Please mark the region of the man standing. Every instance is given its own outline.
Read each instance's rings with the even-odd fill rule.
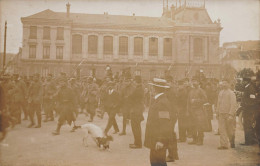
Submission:
[[[129,147],[135,149],[142,148],[142,144],[141,133],[142,135],[141,128],[141,123],[144,119],[143,115],[144,107],[144,93],[142,85],[141,77],[140,76],[136,76],[135,79],[135,87],[133,92],[130,97],[131,103],[130,120],[131,118],[131,126],[134,137],[134,144],[130,144]]]
[[[61,126],[63,125],[65,121],[67,121],[69,125],[76,120],[75,117],[73,109],[74,104],[75,106],[75,101],[76,99],[74,98],[72,89],[68,87],[67,83],[67,79],[66,76],[61,76],[60,80],[59,78],[59,83],[60,89],[59,89],[56,97],[57,101],[59,104],[59,112],[60,112],[57,126],[56,130],[51,133],[54,135],[59,135]]]
[[[207,99],[207,98],[205,93],[199,86],[198,78],[194,77],[192,80],[192,83],[193,87],[190,91],[188,97],[187,103],[187,107],[188,111],[191,116],[192,123],[193,127],[192,132],[193,141],[188,143],[191,145],[194,144],[200,145],[203,145],[204,133],[204,126],[207,125],[207,120],[205,114],[204,116],[203,108],[203,104],[206,103]]]
[[[119,110],[119,95],[117,91],[115,90],[114,86],[115,86],[114,82],[110,81],[109,83],[108,81],[108,89],[106,95],[105,93],[104,102],[104,108],[105,112],[107,112],[109,117],[108,122],[105,129],[104,133],[107,135],[108,132],[113,125],[115,131],[113,132],[115,133],[119,132],[118,125],[117,125],[115,117]]]
[[[42,86],[40,80],[40,76],[37,72],[33,77],[33,81],[34,80],[31,84],[29,88],[28,96],[29,110],[29,115],[31,123],[30,124],[28,127],[29,128],[34,126],[35,125],[34,120],[34,115],[36,111],[38,125],[34,128],[40,128],[41,126],[41,113],[42,95]]]
[[[244,92],[242,98],[241,105],[243,108],[243,114],[242,112],[243,120],[244,123],[243,123],[245,139],[245,143],[240,144],[242,145],[252,145],[256,143],[256,138],[254,130],[252,126],[255,113],[256,113],[256,105],[257,107],[256,98],[256,91],[255,87],[251,81],[251,78],[246,77],[248,78],[243,78],[243,80],[245,84]]]
[[[97,106],[98,108],[98,103],[97,96],[98,90],[98,86],[97,84],[93,82],[93,78],[91,75],[88,79],[87,93],[86,100],[86,107],[88,114],[89,112],[90,117],[89,122],[93,122],[93,118],[94,118],[96,111]]]
[[[164,91],[170,87],[166,85],[166,80],[162,79],[154,78],[153,83],[149,83],[154,87],[155,95],[149,110],[148,115],[146,127],[145,136],[144,146],[150,149],[150,160],[151,166],[167,166],[166,159],[166,151],[168,147],[170,140],[173,139],[173,134],[171,126],[171,118],[170,113],[171,109],[170,107],[170,103]]]
[[[230,89],[229,84],[227,80],[223,80],[222,82],[223,90],[220,91],[218,98],[217,106],[218,120],[220,136],[220,145],[218,148],[219,150],[228,149],[229,145],[228,146],[228,142],[230,142],[231,148],[234,148],[235,146],[233,137],[235,129],[235,122],[236,102],[236,97],[234,92]]]
[[[43,90],[44,95],[43,96],[43,106],[45,113],[45,118],[44,122],[50,121],[54,121],[53,113],[54,107],[54,98],[53,100],[54,95],[56,92],[56,87],[52,79],[52,74],[48,74],[45,82],[43,86],[44,88],[44,92]]]

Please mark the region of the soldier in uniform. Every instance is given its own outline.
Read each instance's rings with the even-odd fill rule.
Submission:
[[[140,76],[136,76],[135,79],[135,86],[133,91],[131,95],[130,94],[131,108],[130,112],[131,126],[134,137],[134,144],[130,144],[129,147],[132,148],[136,149],[137,148],[142,148],[141,129],[141,123],[144,119],[143,115],[144,107],[144,91],[142,85],[141,77]]]
[[[86,98],[86,107],[87,111],[90,115],[90,117],[89,122],[93,122],[93,119],[95,115],[97,107],[98,107],[98,102],[97,98],[98,90],[98,86],[97,84],[93,82],[93,77],[90,76],[88,79],[87,93]]]
[[[51,133],[54,135],[59,135],[60,133],[61,126],[67,121],[69,125],[76,120],[73,109],[73,107],[75,104],[75,98],[73,97],[73,93],[72,89],[68,87],[67,83],[67,79],[65,76],[61,76],[58,81],[59,81],[59,85],[60,87],[57,94],[56,99],[59,104],[59,108],[58,108],[60,112],[57,126],[56,130]]]
[[[43,106],[45,113],[46,116],[44,122],[50,121],[54,121],[53,113],[54,107],[54,98],[53,100],[54,95],[56,92],[56,86],[53,80],[52,79],[52,74],[48,74],[46,80],[43,85]]]
[[[28,95],[29,111],[29,115],[31,123],[30,122],[29,128],[34,126],[35,125],[34,120],[34,115],[36,111],[38,125],[34,128],[40,128],[41,126],[41,112],[42,96],[43,92],[42,87],[42,85],[40,81],[40,75],[37,73],[36,73],[33,78],[33,81],[30,86],[28,91]]]
[[[193,141],[189,142],[189,144],[192,144],[203,145],[204,133],[204,128],[206,124],[207,126],[207,118],[203,111],[203,105],[206,103],[207,99],[205,92],[199,86],[199,82],[198,78],[194,77],[192,79],[192,83],[193,87],[190,91],[188,96],[187,105],[188,112],[191,116],[192,124],[193,128],[192,131],[192,135]]]
[[[254,130],[252,126],[254,118],[256,111],[256,105],[257,107],[256,98],[256,90],[255,86],[252,82],[250,77],[247,77],[243,78],[243,79],[245,87],[241,102],[241,106],[243,107],[242,118],[243,116],[243,124],[245,140],[245,143],[240,144],[242,145],[251,145],[256,143],[256,138]]]
[[[13,117],[15,117],[17,124],[21,124],[21,108],[24,112],[24,119],[27,119],[27,110],[25,102],[26,90],[26,86],[24,82],[20,79],[18,74],[14,74],[13,76],[13,80],[14,80],[12,91],[11,89],[10,94],[12,97],[11,114],[12,112]]]
[[[165,90],[170,87],[166,84],[166,80],[155,78],[154,77],[153,82],[154,83],[149,83],[154,87],[155,95],[149,109],[147,121],[146,126],[144,146],[150,149],[150,160],[151,166],[166,166],[166,151],[169,145],[171,139],[173,139],[173,135],[172,128],[168,126],[172,125],[170,113],[171,111],[171,105],[166,94],[165,95]]]
[[[179,81],[178,98],[177,97],[178,113],[178,119],[179,137],[179,142],[186,142],[187,138],[188,131],[189,127],[189,122],[187,112],[187,106],[188,90],[188,79],[184,79]]]
[[[130,98],[129,98],[132,93],[133,89],[132,80],[131,82],[131,77],[130,73],[126,73],[125,78],[125,79],[122,84],[120,88],[121,104],[121,109],[123,116],[123,125],[121,133],[118,135],[126,135],[126,128],[127,122],[130,118],[130,114],[131,104],[132,104]]]

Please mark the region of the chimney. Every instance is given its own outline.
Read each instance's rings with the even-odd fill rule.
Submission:
[[[175,6],[173,4],[171,7],[171,16],[172,20],[175,20]]]
[[[70,6],[72,6],[68,3],[66,4],[67,10],[67,18],[69,18],[70,14]]]

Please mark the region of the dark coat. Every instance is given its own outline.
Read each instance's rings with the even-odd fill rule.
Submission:
[[[61,87],[61,89],[59,89],[59,91],[57,95],[57,101],[59,104],[59,108],[60,116],[59,121],[64,122],[62,121],[67,121],[70,126],[71,122],[75,120],[75,117],[73,111],[74,110],[73,107],[75,104],[75,98],[73,97],[73,93],[72,89],[66,86],[65,87]]]
[[[130,116],[131,120],[143,121],[144,119],[143,115],[144,107],[144,91],[141,84],[137,85],[134,89],[133,92],[130,97],[131,105],[131,111]]]
[[[245,111],[249,110],[253,110],[256,109],[257,102],[256,97],[256,90],[255,86],[251,83],[249,85],[245,87],[243,96],[242,97],[241,106],[245,108]]]
[[[105,111],[109,113],[109,114],[112,113],[116,113],[114,114],[118,113],[119,109],[120,99],[119,93],[115,90],[111,93],[113,94],[109,94],[109,93],[108,89],[106,93],[105,92],[104,101],[104,107]]]
[[[155,100],[154,100],[150,107],[148,114],[147,122],[146,126],[145,137],[144,146],[150,149],[155,149],[156,142],[160,142],[163,143],[165,148],[167,148],[170,140],[173,139],[173,134],[171,126],[170,107],[170,103],[166,95],[164,94],[160,96]]]
[[[42,85],[40,81],[36,82],[32,82],[29,88],[28,95],[28,102],[30,103],[37,104],[41,104],[43,99],[43,95],[41,94],[43,94]]]

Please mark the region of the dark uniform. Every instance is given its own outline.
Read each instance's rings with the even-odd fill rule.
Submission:
[[[89,83],[87,87],[86,103],[86,107],[87,111],[90,115],[90,119],[89,122],[92,122],[96,112],[96,110],[98,106],[97,93],[98,95],[98,86],[97,84],[93,82],[93,78],[91,77],[88,79]]]
[[[152,101],[148,114],[147,122],[146,126],[145,137],[144,146],[150,149],[150,161],[152,166],[160,165],[164,166],[168,165],[166,163],[166,151],[169,145],[170,140],[173,139],[173,135],[172,128],[168,126],[172,125],[170,114],[171,110],[171,105],[166,95],[167,94],[162,93],[161,95]],[[163,144],[162,148],[156,150],[156,146],[157,142],[159,142]]]
[[[104,97],[104,109],[108,114],[109,117],[108,122],[105,129],[104,133],[107,134],[111,127],[113,126],[115,131],[115,133],[119,132],[118,126],[115,117],[116,115],[119,111],[119,101],[120,103],[119,98],[120,100],[119,93],[113,88],[112,88],[114,85],[114,83],[110,82],[108,83],[109,88],[108,88],[106,93]]]
[[[48,77],[47,79],[43,85],[44,89],[43,94],[44,95],[43,100],[43,106],[45,113],[46,116],[44,122],[47,122],[48,120],[52,121],[54,120],[53,113],[54,108],[55,104],[55,102],[53,98],[55,93],[56,93],[56,86],[53,80],[51,79],[52,75],[48,75],[49,79]]]
[[[131,103],[131,113],[130,111],[131,126],[134,137],[134,144],[130,144],[130,148],[140,148],[142,147],[141,130],[141,121],[145,120],[144,119],[143,115],[144,107],[144,91],[141,82],[141,78],[139,77],[136,78],[136,83],[137,83],[130,97]]]
[[[52,133],[55,135],[59,135],[61,126],[67,121],[67,122],[70,126],[72,122],[76,120],[75,117],[74,113],[73,108],[75,102],[75,98],[73,97],[73,93],[72,89],[67,86],[67,82],[66,78],[62,78],[59,80],[62,85],[58,91],[56,98],[58,103],[59,103],[59,108],[60,115],[58,120],[57,129]]]
[[[191,115],[193,129],[192,127],[192,133],[193,141],[189,143],[192,144],[196,144],[201,145],[203,144],[204,134],[205,129],[204,128],[206,124],[207,126],[207,118],[203,110],[203,104],[205,104],[207,100],[206,94],[205,93],[201,88],[197,87],[198,88],[192,88],[189,93],[187,102],[187,106],[189,114]]]
[[[41,126],[41,113],[42,95],[42,85],[39,79],[39,74],[35,74],[34,76],[34,80],[31,84],[28,91],[28,95],[29,111],[29,115],[31,123],[28,127],[32,127],[35,123],[34,122],[34,116],[35,112],[36,112],[38,124],[36,127],[36,128],[40,128]]]
[[[256,105],[257,107],[256,98],[256,89],[252,82],[247,78],[243,79],[249,82],[248,83],[245,87],[244,92],[242,98],[241,105],[243,108],[243,114],[242,112],[243,120],[243,124],[245,140],[245,145],[251,145],[256,143],[256,138],[254,130],[252,126],[255,114],[256,114]]]

